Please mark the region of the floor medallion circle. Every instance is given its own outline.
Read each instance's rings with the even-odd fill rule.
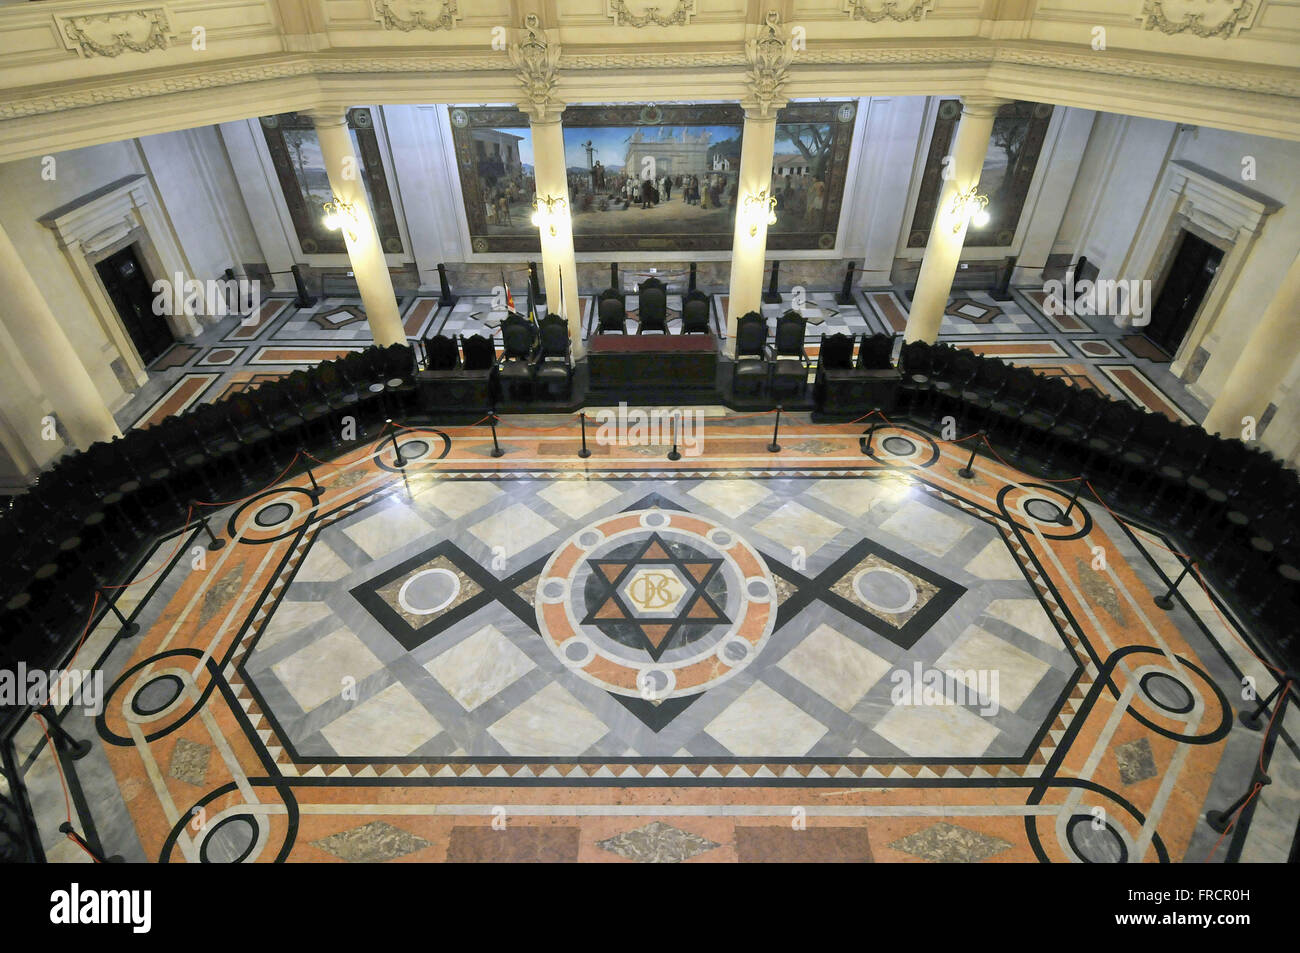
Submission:
[[[776,617],[775,582],[761,553],[733,531],[703,516],[670,508],[618,512],[581,528],[555,550],[538,579],[537,617],[539,630],[556,659],[585,680],[617,695],[658,700],[700,693],[734,675],[756,657],[774,630]]]
[[[184,688],[182,680],[175,674],[161,674],[145,683],[134,695],[130,702],[131,710],[137,715],[144,717],[154,716],[170,707],[180,696]]]
[[[259,527],[268,528],[282,524],[291,518],[294,514],[294,508],[288,503],[280,501],[271,503],[257,511],[254,515],[254,521]]]
[[[863,570],[855,575],[852,582],[853,590],[862,601],[871,608],[890,614],[905,613],[915,606],[919,597],[915,584],[909,579],[897,571],[882,566],[873,566]]]
[[[893,455],[898,456],[909,456],[916,452],[917,448],[915,444],[908,438],[895,435],[891,435],[883,439],[881,444],[884,450]]]
[[[446,568],[436,567],[415,574],[403,584],[397,595],[398,602],[404,610],[416,615],[429,615],[439,612],[455,600],[460,591],[460,581],[456,574]]]

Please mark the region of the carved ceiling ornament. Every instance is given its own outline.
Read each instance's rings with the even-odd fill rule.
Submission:
[[[647,6],[642,14],[634,14],[624,0],[606,0],[607,14],[613,21],[615,26],[630,26],[639,29],[651,24],[663,27],[678,25],[689,25],[690,19],[696,12],[695,0],[679,0],[673,10],[662,17],[657,6]]]
[[[899,3],[894,0],[882,0],[878,3],[871,0],[843,0],[842,8],[851,20],[875,23],[886,19],[902,22],[922,20],[932,9],[935,0],[903,0]]]
[[[371,0],[373,18],[380,22],[384,29],[410,32],[419,29],[432,31],[454,29],[460,17],[456,0]],[[431,15],[428,8],[436,5],[440,7],[440,12]]]
[[[793,47],[777,11],[768,11],[763,25],[755,36],[746,41],[746,56],[750,67],[747,73],[748,94],[742,102],[743,106],[764,118],[772,116],[786,102],[782,93],[788,78],[788,68],[793,56]]]
[[[526,98],[519,103],[519,108],[535,122],[543,122],[555,119],[565,106],[555,98],[554,93],[558,82],[557,69],[560,52],[560,43],[548,39],[537,15],[529,13],[524,20],[524,26],[517,41],[509,46],[508,51]]]
[[[144,53],[155,49],[166,50],[173,34],[165,7],[159,7],[65,17],[55,16],[55,20],[67,48],[75,50],[82,56],[116,57],[127,51]]]
[[[1138,16],[1144,29],[1154,29],[1167,34],[1189,33],[1198,37],[1227,39],[1252,26],[1259,7],[1255,0],[1144,0],[1142,12]]]

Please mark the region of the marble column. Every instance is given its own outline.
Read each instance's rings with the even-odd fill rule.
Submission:
[[[315,127],[332,192],[355,210],[355,221],[345,218],[342,232],[350,263],[374,339],[381,346],[406,343],[405,331],[401,321],[390,273],[369,205],[364,183],[361,176],[361,164],[353,145],[345,113],[321,110],[309,113]],[[323,209],[309,209],[310,214],[323,215]]]
[[[572,352],[575,361],[584,355],[582,320],[574,249],[561,115],[563,107],[552,104],[545,111],[535,110],[530,122],[534,161],[535,188],[539,203],[545,210],[544,198],[562,199],[565,211],[543,222],[539,229],[547,313],[560,315],[563,302],[563,315],[569,327]]]
[[[1006,100],[978,97],[964,97],[962,114],[951,150],[950,176],[944,182],[932,224],[905,331],[905,340],[933,342],[937,339],[969,225],[967,215],[953,215],[952,206],[956,197],[978,185],[996,114]]]
[[[751,311],[761,313],[768,223],[767,199],[771,194],[772,165],[775,148],[777,104],[769,104],[767,109],[746,107],[736,205],[727,319],[727,354],[734,356],[738,318]],[[756,197],[756,203],[747,210],[745,202],[747,196]]]
[[[1300,352],[1300,256],[1297,256],[1246,342],[1204,420],[1203,427],[1209,433],[1221,433],[1227,437],[1236,437],[1241,433],[1243,417],[1253,417],[1258,423]]]
[[[30,370],[32,378],[43,388],[56,416],[76,446],[83,451],[96,441],[108,441],[122,433],[85,367],[26,267],[8,234],[0,227],[0,287],[4,287],[4,303],[0,315],[15,351],[11,358],[22,361]],[[10,422],[14,425],[31,428],[33,434],[40,431],[43,422],[36,420]]]

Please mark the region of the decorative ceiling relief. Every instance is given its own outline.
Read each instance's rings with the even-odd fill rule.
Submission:
[[[648,6],[639,14],[634,12],[624,0],[606,0],[607,14],[613,21],[616,26],[630,26],[636,28],[642,28],[651,24],[663,27],[678,25],[688,25],[691,18],[696,12],[695,0],[679,0],[671,12],[665,15],[660,15],[658,6]]]
[[[458,11],[456,0],[371,0],[373,16],[387,30],[409,32],[419,29],[432,31],[454,29],[461,16]]]
[[[520,38],[508,48],[508,52],[525,97],[518,107],[537,123],[556,119],[565,106],[553,96],[558,82],[557,69],[560,53],[560,43],[548,39],[537,14],[527,14]]]
[[[1203,38],[1230,38],[1253,26],[1260,4],[1251,0],[1144,0],[1141,14],[1137,18],[1141,20],[1144,29],[1155,30],[1168,34],[1188,33]]]
[[[793,56],[793,47],[777,11],[768,11],[766,20],[756,36],[746,41],[746,56],[750,65],[747,75],[748,94],[742,104],[748,110],[752,110],[762,117],[770,117],[785,101],[782,93],[788,78],[788,68]]]
[[[851,20],[875,23],[886,19],[901,22],[922,20],[932,9],[934,0],[843,0],[842,10],[848,14]]]
[[[98,56],[115,57],[127,51],[144,53],[154,49],[165,50],[174,34],[169,23],[166,8],[160,7],[65,17],[56,16],[55,21],[66,46],[86,57]]]

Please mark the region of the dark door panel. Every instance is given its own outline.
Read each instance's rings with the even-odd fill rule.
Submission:
[[[148,365],[162,355],[175,340],[165,316],[153,313],[155,297],[150,280],[141,264],[134,244],[97,263],[96,269],[113,305],[124,325],[143,362]]]
[[[1176,353],[1202,303],[1223,256],[1223,251],[1185,230],[1163,287],[1152,309],[1151,320],[1144,330],[1144,335],[1172,356]]]

